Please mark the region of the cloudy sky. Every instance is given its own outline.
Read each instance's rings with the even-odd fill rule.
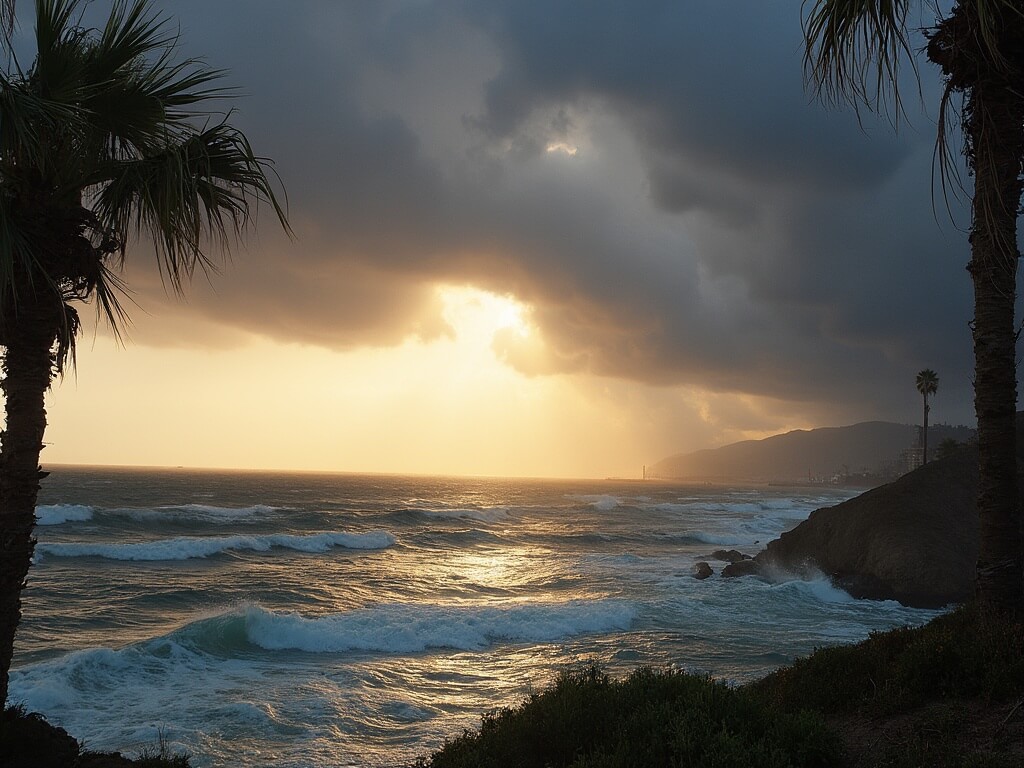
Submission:
[[[953,201],[954,223],[931,198],[937,79],[924,63],[921,108],[912,82],[906,94],[910,124],[899,125],[817,104],[803,86],[799,0],[558,0],[351,0],[181,0],[162,4],[181,28],[182,51],[225,69],[241,93],[232,119],[246,131],[259,154],[273,158],[287,192],[295,240],[285,238],[265,210],[258,229],[215,276],[196,279],[184,301],[166,294],[147,248],[131,251],[126,275],[137,304],[127,346],[117,347],[103,329],[83,337],[78,372],[53,389],[45,461],[515,475],[628,476],[668,454],[799,428],[881,419],[910,422],[921,418],[914,373],[928,366],[940,374],[932,421],[971,423],[970,286],[963,206]],[[31,36],[30,16],[23,12],[21,36]]]

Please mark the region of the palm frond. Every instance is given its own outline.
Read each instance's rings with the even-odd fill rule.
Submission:
[[[57,373],[63,376],[64,372],[70,367],[72,369],[76,368],[77,339],[81,326],[80,316],[76,308],[65,302],[62,306],[62,320],[58,328],[54,361],[54,367]]]
[[[209,68],[200,59],[190,58],[175,64],[178,41],[177,33],[170,33],[168,19],[151,10],[150,0],[136,0],[131,4],[122,0],[114,5],[106,24],[96,44],[90,47],[87,64],[92,79],[96,82],[131,86],[136,92],[160,102],[170,118],[181,117],[175,110],[227,93],[230,89],[205,87],[211,82],[220,78],[224,72]]]
[[[122,338],[122,331],[130,325],[130,318],[120,299],[125,298],[134,303],[127,286],[119,275],[111,269],[105,261],[100,263],[100,268],[94,288],[97,304],[97,313],[104,318],[114,334],[116,340],[120,342]]]
[[[223,74],[198,59],[177,57],[178,33],[148,0],[115,0],[101,30],[82,26],[82,13],[89,0],[36,0],[37,57],[31,69],[23,72],[12,55],[13,68],[0,76],[0,309],[16,309],[19,290],[56,303],[60,319],[55,339],[57,368],[74,363],[75,339],[80,325],[75,303],[96,299],[97,312],[119,334],[129,320],[122,301],[130,295],[117,273],[129,240],[147,239],[155,242],[162,278],[177,292],[197,270],[216,270],[218,254],[238,242],[261,208],[268,205],[290,235],[285,208],[276,195],[280,185],[269,160],[256,156],[243,133],[228,124],[230,113],[210,125],[211,113],[197,109],[202,103],[234,94],[218,82]]]
[[[947,80],[939,105],[936,133],[936,139],[932,165],[932,201],[933,215],[936,209],[935,190],[935,173],[938,168],[940,186],[947,215],[950,220],[954,221],[953,207],[950,203],[950,191],[955,199],[962,200],[969,198],[969,194],[960,172],[960,168],[956,158],[961,153],[952,151],[950,145],[954,135],[954,127],[960,120],[950,120],[950,110],[957,110],[953,102],[956,91]]]
[[[0,72],[0,163],[7,164],[13,163],[26,164],[38,169],[44,169],[53,159],[51,146],[44,138],[44,134],[52,134],[61,131],[72,134],[77,130],[86,130],[87,126],[82,121],[82,111],[77,105],[59,102],[42,97],[23,81],[9,78],[6,74]]]
[[[975,13],[978,24],[983,50],[988,61],[997,69],[1003,69],[1009,66],[1008,62],[1003,53],[1004,42],[1000,39],[1000,31],[1005,25],[1004,16],[1008,14],[1024,17],[1024,7],[1014,0],[974,0]]]
[[[0,42],[5,48],[9,48],[16,20],[16,0],[0,0]]]
[[[158,244],[161,274],[178,292],[197,269],[213,270],[217,267],[208,253],[208,242],[225,248],[251,224],[255,207],[262,203],[271,205],[283,227],[290,232],[286,214],[267,175],[268,161],[255,156],[244,134],[223,121],[164,148],[162,152],[138,160],[116,161],[109,166],[96,202],[96,212],[99,219],[123,244],[146,233]]]
[[[80,14],[80,0],[36,0],[36,33],[37,55],[30,75],[40,87],[40,96],[70,103],[75,100],[75,94],[83,81],[82,57],[86,32],[76,21],[76,14]]]
[[[83,100],[83,108],[87,109],[98,133],[104,135],[107,141],[108,156],[139,156],[165,144],[168,131],[176,130],[175,123],[195,118],[195,111],[182,108],[226,95],[231,89],[207,86],[222,76],[222,72],[206,68],[195,59],[172,64],[169,50],[152,62],[139,62],[130,72],[108,80]]]
[[[910,0],[815,0],[802,19],[805,44],[804,66],[806,77],[820,99],[833,104],[847,103],[858,109],[862,106],[876,112],[890,113],[893,119],[898,120],[904,113],[899,86],[900,67],[904,60],[916,71],[915,59],[910,46],[906,24]],[[805,11],[811,0],[804,0]]]

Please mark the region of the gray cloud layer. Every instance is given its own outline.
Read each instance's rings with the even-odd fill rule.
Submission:
[[[226,325],[336,348],[393,344],[412,333],[428,339],[446,332],[432,286],[440,282],[477,285],[531,303],[550,352],[540,361],[504,338],[497,343],[507,360],[529,372],[584,371],[657,384],[688,384],[829,406],[834,419],[910,418],[914,373],[925,366],[939,370],[948,421],[970,420],[970,293],[965,235],[934,215],[930,196],[934,126],[923,113],[897,133],[883,121],[825,109],[802,88],[799,2],[688,0],[625,2],[521,0],[439,0],[435,2],[186,2],[173,4],[185,47],[228,69],[246,94],[236,115],[260,153],[274,158],[288,190],[298,240],[289,244],[269,227],[212,287],[197,284],[190,308]],[[129,276],[146,306],[165,303],[148,261],[134,262]],[[938,80],[924,72],[925,102],[936,104]],[[577,147],[575,157],[548,147]]]

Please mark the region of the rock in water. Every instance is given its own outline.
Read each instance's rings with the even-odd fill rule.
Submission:
[[[751,556],[742,553],[735,549],[727,550],[720,549],[715,551],[711,554],[711,558],[731,563],[738,562],[742,560],[751,559]]]
[[[763,568],[761,564],[754,559],[742,559],[731,563],[723,569],[722,574],[725,577],[737,577],[751,575],[759,576],[763,575]]]
[[[707,562],[699,561],[693,565],[693,576],[698,579],[701,580],[705,579],[713,575],[713,570]]]

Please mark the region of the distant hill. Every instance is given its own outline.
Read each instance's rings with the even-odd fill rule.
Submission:
[[[648,469],[648,476],[677,479],[738,480],[769,482],[804,481],[843,475],[868,474],[881,477],[906,449],[917,446],[919,427],[873,420],[848,426],[795,431],[759,440],[744,441],[717,448],[675,455],[660,461]],[[928,428],[930,458],[942,440],[951,437],[964,443],[974,436],[974,430],[963,426],[935,425]]]

